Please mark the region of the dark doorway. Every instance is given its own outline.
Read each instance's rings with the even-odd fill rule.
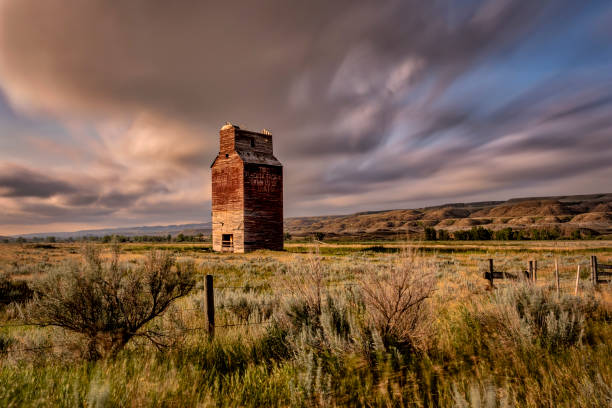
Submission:
[[[233,251],[233,234],[222,234],[222,251],[234,252]]]

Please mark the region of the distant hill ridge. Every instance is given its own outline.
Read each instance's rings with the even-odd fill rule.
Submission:
[[[187,235],[195,235],[199,233],[210,234],[212,227],[211,222],[202,223],[182,224],[159,226],[146,226],[84,230],[69,232],[58,232],[36,233],[16,235],[12,237],[35,238],[53,236],[60,239],[71,238],[78,238],[90,236],[95,237],[99,237],[107,235],[115,235],[134,236],[149,235],[153,236],[166,235],[170,234],[174,236],[180,233]]]
[[[424,227],[430,227],[452,231],[469,229],[475,226],[481,226],[494,230],[510,227],[517,230],[528,229],[556,228],[566,235],[576,230],[590,231],[596,234],[612,234],[612,193],[600,194],[523,198],[516,198],[505,201],[489,201],[466,203],[454,203],[415,209],[399,209],[383,211],[369,211],[346,215],[290,218],[285,220],[285,230],[296,236],[305,236],[317,232],[322,232],[329,236],[347,236],[381,238],[422,232]]]
[[[308,236],[315,232],[322,232],[331,237],[381,238],[422,232],[425,226],[451,231],[470,229],[474,226],[481,226],[494,230],[510,227],[516,229],[541,228],[557,228],[566,233],[577,230],[589,230],[599,234],[612,234],[612,193],[597,194],[543,197],[515,198],[505,201],[487,201],[467,203],[453,203],[414,209],[401,209],[359,212],[352,214],[285,218],[285,230],[295,236]],[[210,234],[212,229],[211,222],[201,223],[84,230],[73,232],[37,233],[18,235],[26,238],[53,236],[60,238],[113,235],[135,236],[140,235],[176,235],[180,233],[187,235]]]

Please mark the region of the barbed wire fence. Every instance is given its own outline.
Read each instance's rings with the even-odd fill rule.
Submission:
[[[494,265],[494,259],[488,258],[488,269],[483,274],[483,278],[488,281],[490,290],[495,288],[494,280],[500,280],[508,282],[517,281],[528,282],[536,285],[542,283],[547,283],[547,281],[539,278],[538,260],[529,260],[526,269],[514,272],[510,272],[503,270],[497,270]],[[548,284],[552,284],[555,288],[558,295],[563,290],[562,283],[566,288],[568,283],[572,283],[573,294],[577,295],[584,280],[581,278],[583,269],[580,263],[576,264],[576,272],[575,277],[568,278],[561,278],[559,261],[555,258],[553,263],[554,268],[552,272],[552,281],[548,281]],[[588,282],[597,288],[601,285],[610,285],[612,282],[612,264],[598,263],[597,256],[593,255],[590,258]]]
[[[271,319],[253,322],[248,322],[216,324],[215,319],[215,290],[240,290],[249,291],[263,289],[276,289],[275,294],[283,293],[295,295],[295,290],[289,290],[288,285],[271,285],[267,283],[259,286],[251,284],[243,285],[223,285],[213,286],[213,275],[205,275],[205,304],[199,307],[179,308],[179,312],[201,311],[205,314],[206,326],[185,327],[179,330],[185,333],[200,331],[206,331],[210,338],[214,337],[215,329],[231,328],[249,326],[261,326],[270,324],[274,321]],[[538,277],[538,265],[537,260],[529,260],[525,270],[514,272],[500,271],[495,268],[494,259],[489,258],[487,271],[483,272],[483,278],[487,280],[491,289],[495,288],[495,281],[512,282],[529,282],[535,284],[539,284],[547,282]],[[612,265],[599,263],[596,256],[591,256],[589,282],[596,286],[603,284],[608,284],[612,282]],[[558,260],[554,261],[554,274],[552,283],[556,288],[558,294],[561,290],[561,283],[567,283],[571,281],[574,294],[578,294],[580,285],[585,280],[581,278],[581,265],[577,265],[576,278],[564,279],[560,277]],[[51,345],[17,348],[12,348],[11,351],[36,351],[55,348],[75,343],[67,342],[58,342]],[[329,289],[339,287],[354,287],[360,284],[352,282],[326,282],[322,287]],[[0,325],[0,329],[22,327],[40,327],[37,323],[17,322]],[[264,306],[275,306],[280,303],[277,301],[258,304]]]
[[[204,331],[213,339],[216,329],[220,329],[253,326],[264,326],[273,323],[274,319],[260,320],[262,321],[216,324],[215,319],[215,303],[214,299],[215,291],[232,290],[245,290],[243,291],[257,290],[261,287],[268,289],[275,289],[275,295],[284,294],[296,295],[295,291],[293,291],[286,285],[273,285],[267,284],[260,286],[251,284],[243,285],[225,285],[213,286],[213,275],[205,275],[205,286],[204,290],[205,294],[204,304],[199,307],[190,307],[174,309],[180,313],[200,311],[205,314],[206,323],[204,326],[186,327],[174,329],[184,333],[190,333],[200,331]],[[11,347],[11,351],[18,352],[25,352],[47,350],[76,343],[72,342],[56,342],[51,345],[32,346],[16,348]],[[25,321],[5,324],[0,324],[0,329],[6,328],[31,327],[40,327],[42,325]],[[325,288],[358,286],[358,283],[344,282],[327,282],[324,286]],[[261,302],[257,304],[260,306],[279,306],[279,300],[271,302]]]

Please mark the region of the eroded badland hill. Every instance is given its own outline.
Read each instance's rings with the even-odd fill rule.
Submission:
[[[295,236],[304,236],[323,231],[327,236],[352,237],[391,238],[422,233],[424,227],[432,227],[438,230],[443,229],[451,232],[469,229],[475,226],[482,226],[491,230],[498,230],[509,227],[517,230],[534,229],[555,229],[563,236],[570,236],[573,231],[596,235],[612,235],[612,193],[587,195],[527,198],[519,198],[506,201],[466,203],[456,203],[433,207],[357,213],[349,215],[288,218],[285,222],[285,230]]]

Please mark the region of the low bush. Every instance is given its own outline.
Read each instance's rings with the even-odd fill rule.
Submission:
[[[88,246],[84,249],[84,263],[68,265],[50,273],[44,278],[36,282],[35,287],[37,294],[28,306],[28,317],[32,323],[42,326],[55,326],[84,335],[88,342],[87,353],[91,359],[115,355],[135,336],[146,338],[161,348],[169,339],[160,331],[146,327],[148,323],[161,314],[177,299],[188,294],[195,284],[193,263],[177,263],[171,254],[160,252],[151,252],[143,264],[135,265],[122,265],[119,261],[119,253],[116,246],[110,263],[104,263],[98,247]]]
[[[492,338],[498,338],[518,345],[526,342],[544,347],[552,352],[579,344],[584,335],[586,320],[594,315],[598,309],[598,304],[593,298],[568,295],[557,296],[554,292],[528,284],[521,284],[499,290],[493,294],[489,305],[481,305],[477,314],[477,319],[481,324],[486,326],[485,331],[490,332]]]
[[[34,293],[26,281],[20,280],[14,280],[3,274],[0,274],[0,305],[4,304],[5,305],[14,302],[24,302],[32,298]]]
[[[1,333],[0,334],[0,356],[7,354],[10,346],[13,344],[14,340],[9,336],[5,334]]]
[[[414,255],[403,255],[399,263],[378,274],[368,274],[361,284],[361,289],[365,303],[369,320],[380,335],[385,347],[393,346],[406,350],[413,350],[422,349],[427,338],[430,333],[431,317],[430,305],[428,301],[434,291],[435,283],[433,268]]]

